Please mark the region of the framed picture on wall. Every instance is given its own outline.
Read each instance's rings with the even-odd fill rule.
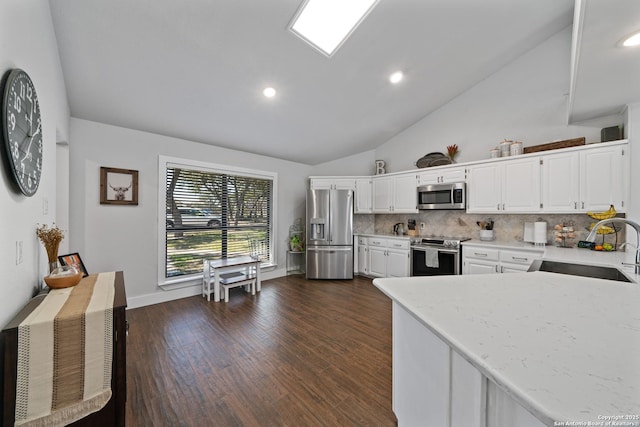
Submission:
[[[100,167],[100,204],[131,205],[138,205],[138,171],[136,170]]]
[[[88,273],[80,256],[79,253],[70,253],[72,254],[61,255],[57,257],[61,265],[74,266],[77,270],[82,272],[84,277],[88,276]]]

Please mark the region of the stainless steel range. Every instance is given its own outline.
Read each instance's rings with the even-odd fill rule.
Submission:
[[[467,237],[451,237],[439,238],[431,237],[429,238],[413,239],[411,249],[411,276],[457,275],[461,273],[461,242],[471,239]]]

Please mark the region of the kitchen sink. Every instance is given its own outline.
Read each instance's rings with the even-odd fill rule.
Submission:
[[[587,277],[633,283],[627,276],[618,269],[614,267],[609,267],[569,263],[544,260],[535,260],[532,264],[528,271],[541,271]]]

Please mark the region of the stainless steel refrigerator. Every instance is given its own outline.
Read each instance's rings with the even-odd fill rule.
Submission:
[[[308,190],[306,201],[307,258],[306,269],[306,278],[311,279],[353,279],[353,210],[354,194],[352,190]]]

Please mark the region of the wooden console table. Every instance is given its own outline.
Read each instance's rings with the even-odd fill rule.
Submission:
[[[115,278],[114,282],[115,290],[113,305],[113,348],[111,384],[111,398],[103,408],[69,425],[79,427],[101,427],[125,427],[126,382],[126,344],[127,326],[125,310],[127,306],[123,272],[115,272]],[[49,290],[45,290],[29,301],[16,317],[7,324],[0,336],[0,381],[2,385],[0,392],[2,403],[0,417],[3,427],[14,426],[16,405],[16,390],[18,355],[18,327],[44,300]],[[83,281],[89,279],[84,277]]]

